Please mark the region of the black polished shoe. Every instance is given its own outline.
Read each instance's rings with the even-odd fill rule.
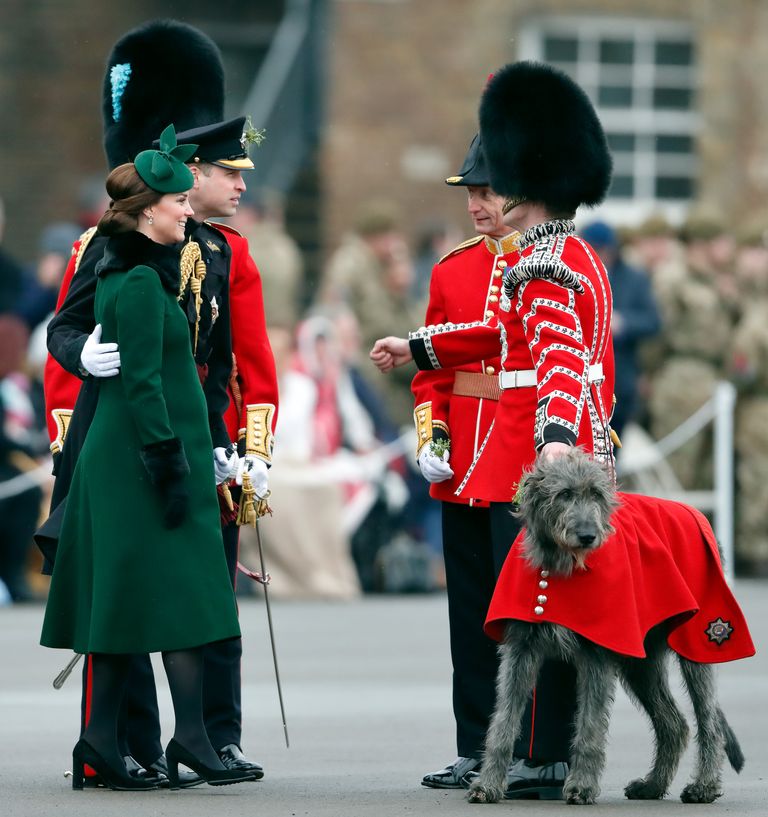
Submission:
[[[421,781],[421,785],[431,788],[462,788],[462,780],[467,774],[479,769],[482,761],[478,758],[459,757],[453,763],[438,771],[425,775]]]
[[[251,771],[224,768],[220,769],[215,769],[208,766],[173,738],[166,748],[165,756],[168,766],[168,775],[171,789],[181,788],[178,767],[180,763],[196,772],[208,785],[220,786],[255,780],[255,773]]]
[[[254,774],[253,780],[261,780],[264,776],[264,771],[262,766],[258,763],[246,759],[240,748],[237,744],[232,743],[221,748],[217,753],[223,765],[228,769],[250,771]]]
[[[525,759],[517,759],[508,767],[504,799],[525,799],[558,800],[563,798],[563,786],[569,769],[567,763],[563,762],[539,763]],[[462,777],[462,786],[467,789],[478,775],[477,771],[471,771]]]
[[[123,759],[129,777],[159,787],[168,786],[168,779],[166,775],[153,771],[149,771],[142,766],[130,755],[126,755]],[[85,776],[83,782],[84,788],[97,788],[106,786],[100,775],[97,774],[92,776]]]
[[[163,787],[169,787],[168,764],[164,753],[158,759],[146,767],[150,773],[158,776],[161,780],[160,785]],[[178,772],[179,788],[190,788],[201,784],[205,781],[196,772],[181,770]]]

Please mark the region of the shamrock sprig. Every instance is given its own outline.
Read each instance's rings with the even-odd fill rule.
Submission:
[[[441,459],[445,453],[450,451],[450,439],[446,438],[433,438],[429,444],[429,450],[431,454]]]
[[[265,140],[266,136],[265,129],[256,129],[253,125],[251,118],[249,116],[246,121],[242,138],[244,143],[242,148],[246,149],[251,144],[258,146]]]

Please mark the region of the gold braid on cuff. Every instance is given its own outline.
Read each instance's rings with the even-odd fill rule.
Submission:
[[[51,413],[56,425],[57,431],[57,435],[49,447],[52,454],[56,454],[61,453],[73,412],[72,410],[64,409],[53,409]]]
[[[246,422],[244,431],[245,441],[245,453],[254,455],[268,463],[271,462],[274,439],[272,431],[272,425],[276,406],[272,404],[248,404],[246,408]]]
[[[413,413],[417,436],[417,444],[416,457],[418,458],[424,446],[430,442],[432,438],[432,403],[428,402],[416,406]]]

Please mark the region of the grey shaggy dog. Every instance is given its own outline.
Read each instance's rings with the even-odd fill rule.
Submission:
[[[667,792],[687,743],[689,728],[671,693],[668,680],[666,629],[661,625],[650,632],[645,641],[646,659],[630,658],[600,647],[560,625],[512,620],[506,627],[496,685],[496,706],[486,738],[482,771],[470,786],[469,801],[475,803],[497,802],[503,798],[506,776],[526,701],[536,682],[541,663],[548,657],[572,662],[577,672],[577,706],[569,773],[564,784],[564,799],[570,804],[594,804],[599,794],[599,781],[604,768],[607,737],[617,675],[633,702],[648,715],[654,732],[655,746],[653,765],[645,777],[630,781],[624,789],[627,799],[662,799]],[[603,468],[576,448],[565,456],[550,461],[538,460],[533,470],[522,478],[520,488],[520,513],[526,528],[523,548],[530,563],[555,575],[568,575],[611,534],[610,516],[616,505],[612,481]],[[725,755],[738,773],[744,765],[744,755],[717,702],[713,666],[693,662],[677,655],[684,683],[692,703],[697,727],[698,758],[694,779],[684,787],[680,798],[687,803],[712,803],[721,793],[721,774]]]

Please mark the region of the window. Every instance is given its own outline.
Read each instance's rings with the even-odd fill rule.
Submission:
[[[652,210],[664,209],[671,219],[679,219],[696,192],[697,163],[696,158],[696,55],[691,26],[666,20],[642,20],[626,18],[552,17],[533,20],[521,30],[519,58],[542,60],[562,69],[576,80],[590,96],[603,124],[614,160],[614,177],[605,207],[614,217],[627,221],[639,220]]]

